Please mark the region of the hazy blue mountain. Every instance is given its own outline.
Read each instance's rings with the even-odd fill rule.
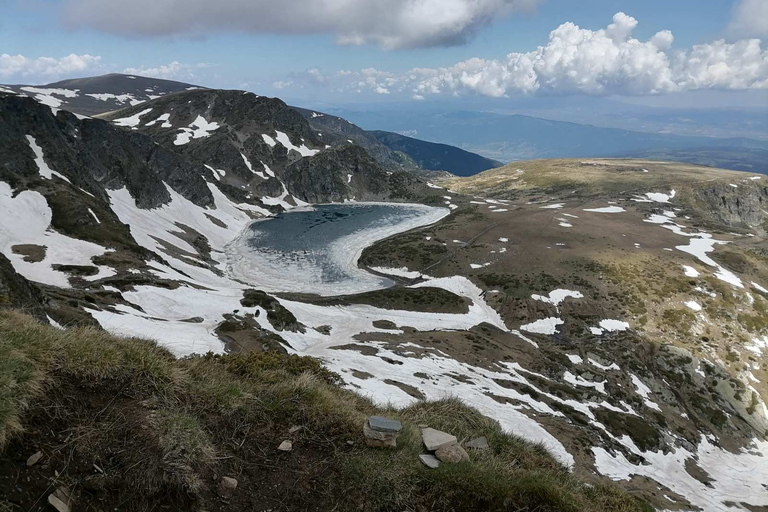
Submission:
[[[450,145],[428,142],[391,132],[381,131],[369,131],[368,133],[380,142],[395,151],[399,151],[408,155],[424,169],[448,171],[459,176],[470,176],[489,169],[503,165],[503,163],[464,150]]]
[[[454,145],[495,160],[508,161],[540,158],[618,156],[647,156],[652,153],[662,155],[667,159],[688,161],[743,170],[754,169],[761,155],[751,150],[768,150],[768,141],[741,137],[721,138],[645,132],[550,120],[521,115],[508,115],[484,112],[457,111],[441,112],[424,107],[408,111],[397,109],[360,110],[347,108],[337,109],[337,113],[365,128],[392,131],[430,141]]]

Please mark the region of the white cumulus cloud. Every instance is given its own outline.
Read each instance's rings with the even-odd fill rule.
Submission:
[[[738,38],[748,37],[768,38],[768,0],[738,0],[734,6],[732,19],[728,26],[727,32],[733,37]]]
[[[141,67],[131,67],[125,68],[122,72],[126,74],[138,75],[155,78],[174,80],[193,80],[198,79],[200,70],[210,68],[210,64],[205,63],[189,64],[184,64],[177,61],[174,61],[168,64],[151,67],[139,66]]]
[[[330,33],[336,35],[339,44],[375,44],[387,48],[402,48],[461,44],[473,37],[478,30],[496,19],[516,12],[533,10],[542,0],[292,0],[288,2],[277,2],[270,0],[132,0],[115,7],[114,3],[102,0],[63,0],[63,18],[70,26],[82,26],[104,31],[134,36],[199,35],[233,30],[257,33]]]
[[[21,80],[26,81],[52,81],[59,78],[68,78],[74,75],[80,75],[95,71],[99,68],[101,57],[86,54],[82,55],[71,54],[61,58],[47,57],[31,58],[21,55],[0,54],[0,79],[7,81]]]
[[[673,49],[674,35],[668,30],[659,31],[645,42],[631,36],[638,24],[637,19],[620,12],[606,28],[594,31],[566,22],[551,32],[547,44],[525,53],[514,52],[499,60],[472,58],[445,68],[416,68],[400,75],[369,68],[356,72],[343,71],[335,76],[335,86],[346,84],[347,90],[402,93],[421,100],[430,95],[471,93],[493,97],[501,97],[516,94],[650,95],[704,89],[744,90],[768,88],[768,54],[759,39],[747,39],[731,43],[721,40],[684,49]]]

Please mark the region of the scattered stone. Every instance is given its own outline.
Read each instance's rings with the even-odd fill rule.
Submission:
[[[238,487],[238,482],[235,478],[224,476],[221,478],[220,485],[223,490],[228,492],[233,491]]]
[[[286,452],[288,452],[292,451],[292,441],[288,440],[285,440],[278,446],[278,450]]]
[[[457,443],[442,446],[435,451],[435,455],[441,462],[456,463],[463,461],[468,461],[469,457],[466,451]]]
[[[373,447],[396,448],[396,440],[398,433],[395,431],[380,431],[372,429],[368,421],[365,421],[363,428],[363,434],[364,434],[367,446]]]
[[[293,426],[289,429],[289,433],[292,434],[297,432],[302,429],[302,426]]]
[[[479,450],[488,450],[489,446],[486,436],[482,436],[471,440],[464,445],[468,448]]]
[[[418,456],[422,462],[428,467],[432,469],[439,468],[440,462],[434,455],[430,454],[422,454]]]
[[[71,508],[73,504],[72,498],[68,489],[64,487],[59,487],[56,491],[48,496],[48,503],[59,512],[71,512]]]
[[[346,443],[346,444],[350,446],[354,446],[355,442],[351,440],[347,440]]]
[[[402,429],[402,425],[400,421],[384,417],[378,416],[372,416],[368,418],[368,423],[371,429],[380,432],[398,432]]]
[[[41,459],[43,455],[41,451],[38,451],[29,457],[26,462],[27,467],[30,467],[36,464]]]
[[[454,436],[444,432],[429,427],[422,429],[422,438],[426,448],[429,451],[434,451],[440,448],[440,447],[452,444],[457,443],[457,438]]]

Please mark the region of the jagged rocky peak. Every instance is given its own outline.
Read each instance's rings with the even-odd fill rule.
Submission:
[[[365,198],[376,199],[407,198],[427,190],[426,186],[416,178],[408,178],[409,193],[394,193],[389,173],[362,148],[345,143],[337,146],[327,145],[299,112],[278,99],[263,97],[248,92],[224,90],[195,90],[171,95],[102,116],[116,126],[148,135],[158,144],[206,166],[220,183],[242,191],[249,198],[256,198],[268,206],[285,209],[300,205],[303,201],[316,202],[340,201]]]
[[[297,149],[304,145],[309,150],[317,151],[325,146],[301,115],[278,98],[270,98],[243,91],[202,89],[184,92],[156,99],[150,102],[126,108],[118,112],[112,112],[102,116],[120,125],[155,134],[186,132],[185,127],[195,132],[188,137],[173,138],[176,145],[184,145],[199,139],[236,133],[241,136],[268,135],[273,141],[282,138],[278,133],[287,133],[300,155],[309,151]],[[264,143],[273,146],[271,142],[262,137]]]

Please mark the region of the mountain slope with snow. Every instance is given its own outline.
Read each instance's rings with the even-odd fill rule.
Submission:
[[[332,146],[325,143],[298,112],[278,99],[263,97],[241,91],[197,90],[172,95],[104,115],[113,124],[147,135],[166,148],[207,166],[219,182],[238,188],[248,197],[258,198],[265,204],[290,208],[308,202],[321,202],[353,200],[382,200],[396,195],[402,200],[433,192],[417,178],[402,171],[386,171],[361,148],[344,144]]]
[[[765,405],[768,347],[768,268],[765,245],[767,189],[761,176],[659,162],[613,160],[520,162],[473,177],[426,184],[409,173],[386,170],[358,144],[325,145],[305,118],[281,101],[238,91],[192,90],[156,98],[97,119],[85,119],[17,94],[0,92],[0,254],[0,304],[35,305],[38,315],[59,326],[95,325],[120,335],[155,338],[176,356],[233,350],[274,350],[314,356],[342,376],[345,385],[381,404],[406,406],[418,400],[458,396],[508,430],[543,445],[558,460],[592,483],[611,479],[662,509],[727,511],[735,502],[744,509],[768,506],[764,467],[768,410]],[[376,200],[422,203],[408,223],[388,219],[330,244],[328,253],[397,283],[394,287],[335,297],[295,282],[299,273],[290,270],[316,257],[312,247],[283,266],[277,249],[270,295],[257,293],[264,272],[233,273],[235,264],[249,259],[247,229],[253,222],[306,203]]]
[[[10,85],[0,86],[0,91],[7,90],[30,96],[54,108],[61,108],[82,115],[91,116],[135,105],[170,94],[186,90],[203,89],[201,87],[181,82],[130,75],[118,74],[109,74],[100,76],[65,80],[45,85]]]

